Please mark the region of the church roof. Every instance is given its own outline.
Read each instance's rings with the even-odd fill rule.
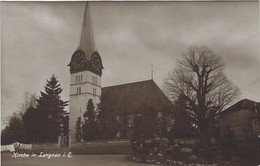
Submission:
[[[142,113],[142,106],[145,105],[152,108],[157,111],[166,111],[166,109],[172,106],[172,104],[166,96],[156,84],[153,80],[146,80],[148,81],[144,81],[131,83],[119,85],[107,87],[102,88],[102,106],[104,110],[110,114],[116,115],[120,115],[124,111],[126,111],[128,115],[133,114]]]
[[[244,99],[240,101],[231,106],[222,112],[221,115],[223,115],[231,112],[236,111],[240,109],[250,109],[254,110],[256,109],[260,109],[260,103],[258,103],[254,101],[248,99]]]
[[[81,36],[80,42],[77,50],[81,50],[84,51],[85,55],[86,55],[86,59],[89,60],[92,53],[95,49],[94,44],[93,30],[92,27],[91,14],[89,6],[89,2],[86,2],[86,4],[83,19],[83,23],[82,27]]]

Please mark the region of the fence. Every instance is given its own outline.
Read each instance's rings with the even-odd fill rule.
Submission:
[[[188,145],[192,145],[200,142],[200,139],[198,138],[177,138],[172,141],[176,144]]]

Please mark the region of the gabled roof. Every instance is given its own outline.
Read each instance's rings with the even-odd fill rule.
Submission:
[[[221,115],[226,114],[230,112],[236,111],[240,109],[253,109],[251,110],[259,109],[260,105],[260,104],[254,101],[248,99],[244,99],[240,101],[231,106],[222,112]]]
[[[144,81],[138,82],[125,84],[107,87],[102,88],[102,105],[105,111],[110,113],[114,115],[118,115],[122,114],[123,111],[126,111],[128,115],[131,114],[142,113],[142,106],[145,105],[149,107],[151,107],[156,111],[164,111],[168,108],[172,106],[172,104],[166,96],[161,90],[155,83],[153,80],[146,80],[148,81]]]

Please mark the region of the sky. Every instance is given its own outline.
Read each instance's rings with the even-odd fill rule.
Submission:
[[[233,83],[238,86],[241,92],[239,99],[246,98],[260,102],[260,57],[259,46],[260,42],[259,29],[259,2],[91,2],[90,6],[94,36],[95,46],[101,56],[104,68],[102,78],[102,87],[151,79],[151,65],[153,65],[153,78],[159,87],[163,87],[163,82],[169,72],[176,67],[176,60],[181,58],[182,54],[191,46],[207,46],[217,55],[221,56],[226,65],[224,72]],[[85,2],[1,2],[1,107],[2,128],[7,124],[8,120],[13,113],[19,111],[19,106],[23,103],[25,92],[40,96],[40,91],[44,91],[44,86],[52,74],[56,75],[63,89],[62,100],[69,100],[69,84],[70,74],[68,65],[73,53],[79,45]]]

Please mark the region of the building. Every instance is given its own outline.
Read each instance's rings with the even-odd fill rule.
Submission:
[[[226,136],[227,132],[231,131],[235,138],[238,142],[239,146],[243,148],[247,148],[251,149],[255,147],[257,147],[257,142],[255,142],[260,135],[260,103],[258,103],[254,101],[246,99],[243,99],[225,110],[220,114],[220,121],[219,119],[220,127],[220,137],[222,138]]]
[[[69,106],[70,114],[70,118],[69,125],[70,135],[74,136],[75,130],[75,124],[77,117],[82,116],[86,109],[86,106],[89,99],[92,99],[93,103],[96,104],[100,102],[101,92],[101,78],[103,66],[102,64],[102,60],[99,54],[95,49],[93,38],[93,34],[92,30],[91,21],[90,10],[88,5],[86,5],[83,21],[83,25],[81,33],[81,37],[79,45],[75,52],[73,54],[70,62],[68,66],[70,67],[70,102]],[[85,3],[88,4],[88,2]]]
[[[107,87],[102,88],[102,105],[106,113],[117,117],[119,121],[123,113],[127,113],[128,121],[132,123],[134,115],[142,114],[143,107],[147,106],[155,110],[160,117],[162,113],[167,111],[172,108],[172,104],[166,96],[156,84],[153,80],[147,80],[143,81],[118,85]]]
[[[70,135],[73,137],[75,133],[75,123],[78,117],[84,114],[88,100],[91,98],[95,106],[99,103],[102,97],[103,110],[104,109],[108,116],[113,116],[120,120],[122,113],[126,114],[130,123],[133,119],[134,115],[142,113],[142,107],[146,105],[154,109],[159,115],[170,107],[171,103],[165,95],[152,79],[150,80],[107,87],[101,88],[101,79],[103,66],[100,54],[95,50],[91,22],[90,10],[87,1],[86,3],[83,25],[82,29],[80,42],[78,47],[72,56],[69,64],[70,70],[70,116],[69,125]]]

